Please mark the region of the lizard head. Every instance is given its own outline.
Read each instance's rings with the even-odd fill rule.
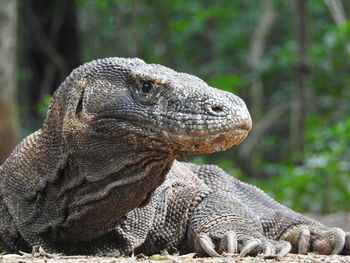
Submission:
[[[136,149],[143,147],[162,150],[166,152],[186,154],[191,153],[208,153],[226,149],[238,144],[246,137],[251,127],[251,118],[243,100],[233,94],[210,87],[202,80],[192,75],[181,73],[157,64],[146,64],[142,60],[136,59],[109,58],[91,62],[82,66],[90,70],[85,70],[77,85],[79,91],[76,96],[80,98],[72,100],[74,105],[71,115],[65,119],[69,120],[68,127],[72,126],[72,119],[80,127],[111,138],[123,135],[127,146]]]
[[[143,123],[147,123],[148,133],[157,135],[157,138],[161,138],[173,149],[186,154],[191,153],[208,153],[227,149],[238,144],[245,139],[252,126],[251,118],[247,108],[243,100],[231,93],[225,92],[209,86],[201,79],[192,75],[184,73],[180,73],[166,67],[155,64],[143,64],[133,70],[131,74],[130,81],[131,94],[135,103],[145,114],[130,116],[134,124],[139,125]]]

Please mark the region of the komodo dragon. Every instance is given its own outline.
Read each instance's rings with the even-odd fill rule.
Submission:
[[[161,65],[147,64],[140,59],[106,58],[87,63],[74,70],[53,95],[43,127],[23,140],[0,168],[1,189],[0,218],[0,250],[8,252],[30,251],[33,246],[40,245],[45,251],[69,254],[127,255],[133,252],[150,254],[165,250],[171,252],[196,252],[200,255],[219,256],[223,253],[239,253],[243,256],[261,253],[272,256],[276,255],[283,256],[289,252],[304,253],[314,251],[324,254],[349,254],[349,235],[338,228],[328,228],[275,202],[256,187],[244,183],[228,175],[217,166],[188,164],[175,160],[187,154],[213,152],[223,150],[238,144],[246,137],[251,127],[251,118],[243,101],[235,95],[210,87],[202,80],[189,74],[179,73]]]

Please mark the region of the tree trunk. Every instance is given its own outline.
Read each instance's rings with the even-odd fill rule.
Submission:
[[[263,97],[263,87],[259,70],[263,58],[267,36],[271,29],[275,16],[275,14],[271,0],[261,0],[261,6],[262,12],[251,41],[249,62],[254,76],[250,88],[250,110],[254,124],[260,121],[262,117]],[[250,145],[256,145],[256,139],[260,139],[256,136],[254,137],[255,141],[252,143],[253,137],[251,136],[246,139],[248,140],[241,146],[240,156],[244,159],[249,160],[250,175],[254,177],[260,177],[261,173],[259,168],[261,161],[261,152],[258,150],[252,151]],[[262,133],[255,133],[257,135],[262,135]],[[254,132],[254,127],[252,134]]]
[[[324,0],[331,12],[333,18],[335,22],[338,26],[342,26],[346,21],[346,17],[344,7],[341,0]],[[350,43],[347,43],[346,45],[346,49],[349,54],[350,54]]]
[[[296,78],[297,82],[294,91],[291,108],[290,133],[290,138],[292,158],[295,164],[300,164],[302,160],[301,155],[304,148],[304,125],[306,114],[305,105],[306,101],[305,97],[309,70],[309,66],[307,54],[307,30],[306,26],[307,6],[307,0],[297,0],[295,5],[296,25],[295,24],[298,47],[296,57]]]
[[[252,39],[251,41],[250,54],[250,65],[253,71],[254,76],[255,76],[252,82],[250,90],[251,90],[251,113],[254,120],[259,120],[262,114],[263,94],[263,89],[260,77],[259,76],[259,68],[261,64],[264,53],[266,41],[267,36],[272,26],[275,16],[275,14],[271,0],[262,0],[261,2],[262,12]]]
[[[16,109],[15,93],[16,87],[16,62],[17,26],[17,0],[0,0],[0,121],[1,119],[0,128],[0,165],[4,162],[17,143],[17,132]]]
[[[72,69],[80,65],[80,48],[78,33],[75,1],[69,0],[54,0],[50,1],[44,0],[26,0],[20,2],[20,18],[21,23],[20,32],[20,37],[22,41],[26,41],[25,45],[21,46],[20,62],[27,71],[29,77],[21,87],[22,91],[19,99],[27,110],[22,118],[31,122],[38,120],[39,114],[36,110],[36,105],[40,104],[45,95],[52,94]]]

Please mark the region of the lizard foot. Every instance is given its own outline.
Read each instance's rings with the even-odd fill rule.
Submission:
[[[342,229],[338,228],[330,228],[323,226],[318,225],[314,226],[306,225],[295,225],[286,230],[281,236],[280,240],[288,241],[292,244],[292,248],[291,252],[296,253],[302,254],[306,254],[309,252],[315,252],[321,254],[327,255],[334,254],[350,254],[350,233],[345,233]]]
[[[229,255],[238,254],[242,257],[249,256],[253,256],[259,254],[263,254],[266,258],[280,257],[285,256],[291,249],[291,243],[283,241],[276,242],[278,241],[269,240],[263,237],[259,238],[252,237],[247,235],[238,235],[233,231],[229,231],[221,237],[211,234],[201,233],[200,232],[195,240],[195,247],[197,254],[202,255],[208,255],[212,257],[221,257],[225,253]]]

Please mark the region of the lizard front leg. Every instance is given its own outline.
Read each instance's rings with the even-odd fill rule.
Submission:
[[[126,221],[117,228],[118,232],[123,233],[130,242],[130,247],[125,251],[127,255],[132,252],[150,254],[159,253],[163,250],[173,253],[178,251],[182,253],[195,252],[200,255],[219,256],[224,252],[231,253],[239,253],[244,256],[262,253],[268,255],[286,255],[291,249],[289,242],[270,240],[263,235],[263,229],[257,217],[250,208],[238,200],[234,200],[227,193],[218,191],[214,192],[204,185],[193,185],[190,180],[187,187],[177,181],[169,184],[169,179],[155,193],[150,203],[145,207],[136,209],[128,214]]]
[[[189,243],[197,253],[201,255],[206,254],[213,256],[219,256],[224,252],[231,254],[239,253],[240,256],[255,255],[261,253],[267,256],[284,256],[290,251],[291,246],[288,242],[280,241],[276,241],[266,238],[263,233],[263,228],[256,214],[248,207],[238,199],[222,191],[214,191],[205,197],[196,208],[191,217],[189,223],[189,228],[188,239]]]
[[[278,203],[267,195],[261,190],[254,186],[242,182],[226,173],[218,167],[213,165],[206,165],[200,166],[191,164],[187,164],[194,173],[206,184],[213,189],[218,189],[238,198],[258,215],[264,231],[264,235],[269,238],[276,240],[284,240],[292,243],[292,252],[304,254],[308,252],[313,251],[322,254],[350,254],[350,233],[346,233],[342,230],[338,228],[329,228],[314,220],[296,212]]]

